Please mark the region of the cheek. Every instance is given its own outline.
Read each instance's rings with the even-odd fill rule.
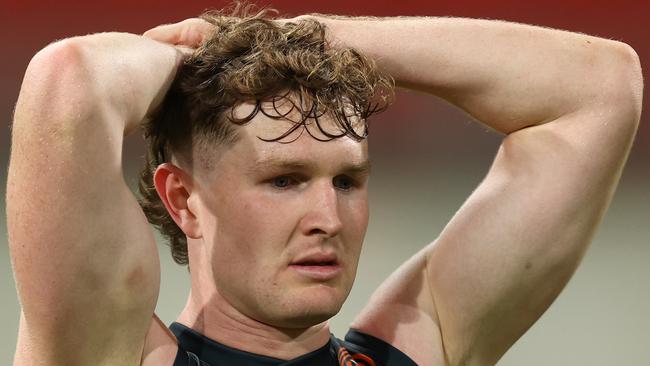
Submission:
[[[369,209],[367,197],[367,193],[361,193],[353,199],[346,201],[344,209],[346,222],[350,223],[349,230],[352,231],[354,236],[363,238],[367,228],[369,217]]]
[[[358,262],[361,251],[369,220],[369,209],[366,195],[361,195],[360,197],[347,201],[341,211],[343,216],[341,218],[345,224],[345,228],[342,237],[347,255],[355,265],[349,269],[356,273],[356,264]]]
[[[223,255],[220,261],[226,264],[247,267],[249,271],[255,271],[260,267],[271,262],[276,262],[281,255],[291,231],[288,222],[287,213],[282,211],[271,203],[254,195],[234,194],[230,197],[238,197],[239,199],[232,198],[225,200],[217,219],[218,227],[215,234],[214,240],[216,256],[221,249]]]

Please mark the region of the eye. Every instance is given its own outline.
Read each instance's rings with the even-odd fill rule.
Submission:
[[[289,176],[279,176],[272,179],[271,182],[272,185],[277,188],[286,188],[290,186],[291,185],[296,183],[296,179],[293,178]]]
[[[344,190],[348,190],[352,189],[355,185],[355,182],[351,177],[343,175],[340,175],[333,178],[333,185],[337,188]]]

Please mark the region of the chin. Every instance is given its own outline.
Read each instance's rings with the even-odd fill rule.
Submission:
[[[308,328],[322,323],[328,320],[337,314],[340,310],[347,296],[331,288],[325,288],[315,289],[303,289],[292,296],[284,299],[283,303],[278,309],[277,319],[279,324],[273,325],[285,328]]]
[[[341,307],[335,310],[315,309],[301,309],[292,314],[283,314],[283,317],[275,326],[283,328],[296,329],[303,329],[312,327],[327,321],[337,314]]]

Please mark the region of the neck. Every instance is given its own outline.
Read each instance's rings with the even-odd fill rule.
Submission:
[[[307,328],[291,329],[278,328],[255,320],[243,314],[225,300],[215,288],[209,292],[194,285],[196,283],[193,278],[191,291],[186,306],[177,319],[177,322],[184,324],[208,338],[230,347],[244,351],[284,360],[290,360],[321,348],[328,342],[330,334],[328,322],[324,322]]]

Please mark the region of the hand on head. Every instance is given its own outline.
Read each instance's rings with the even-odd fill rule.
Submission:
[[[215,26],[204,20],[199,18],[189,18],[177,23],[160,25],[146,31],[142,36],[161,42],[167,43],[173,45],[178,49],[187,55],[191,54],[205,39]]]
[[[189,18],[176,23],[160,25],[150,29],[143,33],[143,36],[161,42],[173,45],[187,55],[191,54],[197,47],[199,47],[214,28],[214,25],[200,18]],[[277,19],[275,21],[281,24],[289,22],[297,22],[307,17],[305,16],[298,16],[298,17],[287,19]]]

